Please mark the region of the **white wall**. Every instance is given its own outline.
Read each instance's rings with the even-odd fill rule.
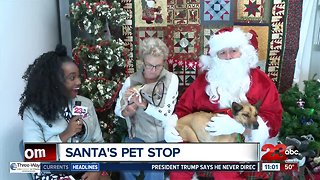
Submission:
[[[58,18],[56,0],[1,0],[0,3],[0,87],[0,113],[1,117],[0,136],[0,180],[16,180],[27,179],[27,174],[9,174],[9,161],[22,161],[18,146],[22,138],[22,121],[17,113],[20,104],[19,99],[25,84],[21,78],[28,65],[33,62],[36,57],[47,51],[52,50],[59,41]]]

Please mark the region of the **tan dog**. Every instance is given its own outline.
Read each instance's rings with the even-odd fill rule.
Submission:
[[[180,118],[177,122],[176,128],[183,140],[187,142],[236,142],[238,134],[236,133],[229,135],[211,136],[205,129],[205,128],[212,117],[217,115],[217,114],[200,111],[201,112],[196,112]],[[257,104],[253,105],[247,103],[243,103],[239,104],[233,101],[231,110],[234,117],[233,118],[240,123],[245,127],[249,129],[257,129],[259,125],[257,121],[258,111],[261,103],[260,100]]]

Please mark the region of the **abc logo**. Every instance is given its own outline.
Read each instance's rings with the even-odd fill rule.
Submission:
[[[285,151],[285,155],[290,156],[295,156],[299,154],[299,151],[297,150],[290,149],[286,149]]]
[[[17,164],[15,163],[11,163],[10,166],[11,171],[12,170],[16,170],[17,168]]]

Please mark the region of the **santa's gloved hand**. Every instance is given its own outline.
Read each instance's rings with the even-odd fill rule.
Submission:
[[[166,127],[164,130],[164,138],[166,142],[183,142],[183,140],[181,136],[179,134],[177,130],[173,127]]]
[[[181,136],[180,136],[178,132],[175,128],[178,118],[176,114],[174,114],[170,116],[171,117],[167,119],[163,122],[164,132],[164,138],[166,142],[183,142],[183,140]]]
[[[211,136],[228,135],[234,133],[241,133],[241,134],[245,131],[245,127],[241,124],[236,121],[236,120],[232,118],[228,115],[222,114],[217,114],[217,116],[212,117],[210,121],[207,124],[207,128],[206,126],[205,130],[208,131]]]

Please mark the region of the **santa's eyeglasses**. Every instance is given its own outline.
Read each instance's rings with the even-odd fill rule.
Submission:
[[[218,58],[223,59],[229,60],[230,59],[239,58],[241,54],[240,49],[238,48],[225,48],[217,52],[217,54]]]

